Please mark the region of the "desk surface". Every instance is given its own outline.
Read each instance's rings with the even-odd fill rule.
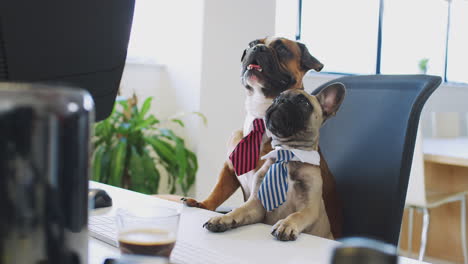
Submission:
[[[423,138],[423,144],[424,160],[432,162],[446,164],[468,167],[468,137],[460,137],[456,138]]]
[[[227,256],[237,258],[242,254],[242,259],[248,259],[250,263],[282,263],[286,264],[313,263],[329,263],[332,249],[340,243],[306,234],[301,234],[297,240],[292,242],[282,242],[274,240],[270,234],[271,226],[263,224],[258,224],[242,227],[222,233],[212,233],[202,228],[202,224],[217,213],[205,210],[184,207],[177,203],[166,201],[153,197],[90,181],[90,187],[105,189],[113,199],[114,207],[95,210],[90,214],[95,215],[113,215],[117,208],[128,208],[137,205],[141,206],[160,205],[175,208],[182,208],[182,214],[178,239],[188,241],[195,245],[202,245],[216,251],[221,252]],[[89,264],[102,264],[105,258],[119,256],[118,249],[93,238],[89,238]],[[412,259],[400,258],[400,263],[406,264],[421,263]]]

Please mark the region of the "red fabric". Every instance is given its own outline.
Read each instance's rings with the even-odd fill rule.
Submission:
[[[260,150],[263,135],[265,131],[265,125],[263,119],[255,119],[253,122],[253,128],[251,132],[240,141],[234,150],[229,157],[232,163],[237,176],[244,174],[254,169],[255,169],[257,161],[259,160]]]

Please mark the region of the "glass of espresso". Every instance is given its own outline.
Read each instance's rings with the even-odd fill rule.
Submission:
[[[176,242],[180,213],[178,210],[164,207],[147,207],[143,208],[121,209],[117,211],[118,240],[120,250],[122,254],[130,254],[150,256],[157,256],[169,258]]]

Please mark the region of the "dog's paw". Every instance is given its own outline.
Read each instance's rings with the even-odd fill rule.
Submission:
[[[191,198],[182,197],[181,200],[183,203],[185,205],[189,207],[194,207],[198,208],[207,209],[203,204],[204,203],[200,203],[196,200]]]
[[[207,221],[207,222],[202,226],[212,232],[223,232],[229,229],[236,227],[236,221],[229,215],[224,215],[222,216],[214,217]]]
[[[272,227],[272,231],[271,234],[279,240],[282,241],[292,241],[296,240],[299,234],[299,231],[295,224],[290,222],[292,221],[287,221],[283,219],[284,220],[280,220]]]

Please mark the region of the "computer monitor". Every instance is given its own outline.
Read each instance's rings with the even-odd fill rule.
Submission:
[[[95,102],[96,120],[103,120],[111,113],[119,86],[125,62],[132,22],[135,0],[81,0],[77,1],[55,0],[42,0],[38,1],[22,0],[0,0],[0,82],[5,81],[36,82],[65,85],[85,89],[90,92]]]

